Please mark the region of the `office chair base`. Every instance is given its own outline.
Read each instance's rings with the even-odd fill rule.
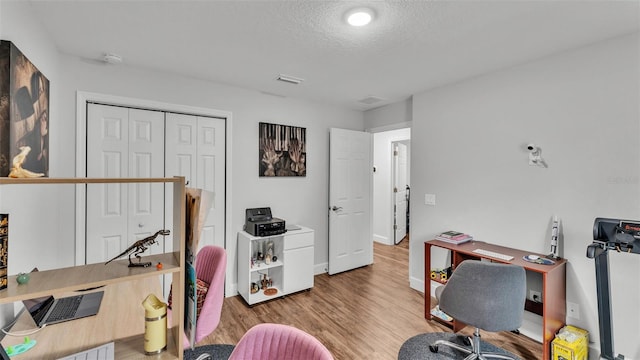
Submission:
[[[517,360],[517,358],[504,354],[488,352],[484,353],[480,353],[480,336],[479,329],[476,328],[473,338],[468,337],[466,343],[470,343],[471,347],[470,349],[446,340],[438,340],[429,346],[430,352],[437,353],[441,344],[460,351],[469,355],[463,360],[473,360],[477,359],[481,360],[492,359]]]

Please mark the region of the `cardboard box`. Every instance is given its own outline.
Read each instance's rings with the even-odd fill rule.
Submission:
[[[575,327],[576,326],[567,325],[561,329],[552,342],[552,360],[588,360],[588,333],[586,330]]]
[[[3,40],[0,43],[0,177],[7,177],[11,171],[13,157],[22,152],[22,148],[28,146],[30,150],[23,164],[22,168],[48,177],[49,167],[49,148],[48,144],[49,116],[49,81],[26,57],[12,42]]]

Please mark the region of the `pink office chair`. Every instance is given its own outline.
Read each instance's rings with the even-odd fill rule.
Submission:
[[[196,278],[210,284],[200,312],[197,319],[195,341],[197,343],[214,331],[220,322],[222,307],[224,299],[224,285],[227,262],[227,258],[225,249],[218,246],[208,245],[202,247],[196,257]],[[191,346],[185,334],[184,339],[184,347],[187,348]]]
[[[246,332],[235,347],[228,360],[334,360],[331,354],[328,350],[321,342],[311,335],[297,328],[281,324],[266,323],[256,325]]]

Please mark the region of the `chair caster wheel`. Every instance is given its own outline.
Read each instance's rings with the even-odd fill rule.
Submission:
[[[429,348],[432,353],[438,353],[438,346],[436,345],[429,345]]]

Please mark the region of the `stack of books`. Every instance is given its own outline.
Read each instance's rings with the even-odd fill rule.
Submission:
[[[474,238],[470,235],[463,233],[455,231],[446,231],[436,236],[436,239],[439,240],[454,244],[459,244],[467,242],[473,239]]]

